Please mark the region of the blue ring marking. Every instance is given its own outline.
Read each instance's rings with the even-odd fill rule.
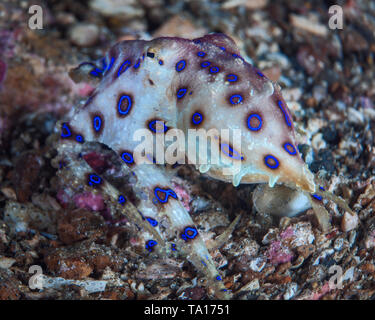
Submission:
[[[198,233],[197,229],[192,227],[186,227],[181,235],[181,238],[186,241],[188,241],[188,239],[193,239],[197,237]],[[190,234],[191,233],[193,234]]]
[[[155,126],[157,121],[162,122],[162,121],[158,120],[154,120],[150,122],[149,125],[150,130],[155,133],[161,133],[166,132],[168,128],[165,124],[164,122],[163,122],[164,128],[161,130],[157,131],[156,128],[153,128],[154,124]]]
[[[186,88],[182,88],[178,90],[177,93],[177,98],[179,99],[181,98],[186,94],[187,90]]]
[[[173,197],[174,199],[178,199],[176,193],[171,189],[164,189],[157,187],[154,189],[154,193],[156,197],[159,202],[164,203],[168,202],[169,196]],[[165,194],[165,196],[164,200],[162,199],[158,196],[158,192],[161,192]]]
[[[227,74],[226,80],[230,82],[236,82],[238,79],[237,75],[233,74],[229,74],[228,76]]]
[[[222,281],[222,279],[220,275],[219,274],[216,278],[217,281]]]
[[[242,160],[244,159],[240,154],[240,153],[233,149],[230,145],[225,143],[221,143],[221,151],[226,155],[231,158],[238,160]],[[229,149],[228,150],[228,151],[224,149],[225,148]]]
[[[98,132],[100,131],[102,125],[102,121],[100,116],[95,116],[93,119],[93,126],[95,131]]]
[[[260,115],[253,113],[255,114],[251,114],[248,118],[247,125],[248,123],[248,128],[253,131],[257,131],[261,129],[262,125],[262,119]],[[251,121],[254,117],[259,120],[259,125],[256,127],[251,126]]]
[[[120,195],[118,199],[119,204],[124,205],[126,202],[126,198],[122,195]]]
[[[119,68],[117,73],[117,77],[118,77],[123,73],[131,66],[131,62],[130,60],[126,60],[126,62],[125,60]],[[125,68],[123,71],[124,66]]]
[[[317,194],[312,194],[312,198],[313,197],[319,201],[322,201],[323,197]],[[325,189],[323,187],[319,186],[319,189],[323,191],[325,191]]]
[[[71,136],[72,134],[70,129],[67,124],[68,123],[63,123],[62,125],[61,134],[61,138],[67,138]],[[66,133],[64,133],[64,128],[66,131]]]
[[[161,60],[159,60],[159,65],[163,65],[163,61]]]
[[[133,162],[134,164],[134,159],[132,154],[128,152],[123,152],[121,155],[122,160],[126,163],[132,164]]]
[[[297,152],[295,147],[293,146],[294,145],[288,142],[286,142],[283,147],[284,147],[285,150],[291,155],[296,155]],[[289,150],[288,147],[292,148],[292,151]]]
[[[109,65],[107,69],[102,72],[107,73],[112,67],[114,63],[115,59],[116,58],[112,57]]]
[[[95,70],[90,71],[90,74],[95,77],[99,77],[102,72],[102,70],[98,68],[93,69]]]
[[[220,49],[224,51],[226,51],[226,48],[225,47],[221,47],[219,46]]]
[[[207,267],[207,264],[202,260],[201,259],[202,264],[206,267]]]
[[[92,186],[95,184],[96,185],[102,184],[101,183],[102,181],[101,177],[95,174],[90,174],[89,176],[89,180],[88,184]]]
[[[177,251],[176,246],[177,245],[172,243],[171,246],[172,251]]]
[[[132,67],[135,69],[137,69],[140,65],[141,60],[140,57],[137,61],[137,63]]]
[[[197,125],[201,123],[203,121],[203,117],[201,113],[197,112],[195,112],[192,116],[192,122]],[[199,119],[197,120],[194,118],[198,117]]]
[[[176,65],[176,71],[178,72],[182,71],[185,67],[186,65],[186,61],[184,60],[180,60]]]
[[[277,158],[271,155],[267,155],[264,159],[265,164],[270,168],[273,169],[275,169],[279,167],[279,162]],[[267,162],[271,159],[275,161],[275,163],[276,164],[272,165]]]
[[[323,198],[319,195],[315,194],[312,194],[312,197],[319,201],[322,201]]]
[[[147,217],[146,219],[150,224],[152,227],[156,227],[158,224],[157,220],[154,219],[150,217]]]
[[[230,99],[230,103],[234,105],[240,104],[243,100],[242,96],[239,94],[235,94],[231,96]],[[238,98],[238,102],[233,101],[235,100],[233,99]]]
[[[219,72],[219,68],[216,66],[214,66],[210,68],[210,72],[213,73],[218,73]]]
[[[239,57],[240,56],[234,53],[231,55],[235,58]]]
[[[148,240],[146,243],[145,248],[151,252],[152,252],[152,248],[157,245],[157,242],[154,240]]]
[[[288,114],[282,101],[280,100],[277,101],[279,107],[283,113],[285,118],[286,123],[290,128],[291,124],[292,126],[291,121]]]
[[[205,61],[201,63],[201,67],[204,68],[209,67],[207,66],[211,65],[211,62],[207,61]]]
[[[79,143],[83,143],[84,141],[83,136],[81,135],[76,135],[76,141]]]
[[[256,73],[261,77],[265,77],[263,73],[261,71],[257,70]]]
[[[132,101],[130,96],[126,95],[122,95],[120,99],[119,98],[118,107],[118,112],[122,115],[127,115],[129,112],[132,106]],[[128,103],[126,110],[122,110],[121,108],[122,102],[125,98],[126,99]]]
[[[197,56],[202,57],[203,57],[207,54],[205,52],[201,51],[200,50],[197,54]]]

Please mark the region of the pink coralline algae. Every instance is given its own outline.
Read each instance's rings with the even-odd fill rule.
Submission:
[[[189,212],[190,210],[190,206],[189,204],[191,199],[189,193],[182,187],[176,184],[174,186],[174,190],[176,193],[179,199],[182,203],[185,209]]]
[[[78,208],[82,208],[89,209],[95,211],[101,211],[105,209],[105,206],[102,195],[98,194],[88,193],[81,193],[83,194],[78,194],[74,196],[73,200],[75,204]]]
[[[277,265],[283,263],[289,262],[293,259],[294,255],[290,250],[289,248],[283,245],[281,241],[274,241],[270,246],[266,253],[267,258],[269,259],[272,264]]]
[[[83,208],[88,209],[94,211],[102,211],[106,208],[104,202],[102,195],[89,192],[80,193],[75,195],[72,198],[69,194],[62,190],[57,193],[56,197],[59,202],[63,208],[66,208],[72,199],[77,208]]]

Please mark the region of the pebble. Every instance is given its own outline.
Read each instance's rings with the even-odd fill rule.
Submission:
[[[258,290],[260,288],[259,281],[257,278],[255,279],[242,287],[241,290],[242,291],[249,291]]]
[[[200,28],[194,25],[192,21],[186,18],[176,15],[168,20],[159,28],[154,32],[153,37],[169,36],[174,37],[195,38],[203,36],[207,33],[204,28]]]
[[[0,268],[7,269],[9,269],[16,261],[16,259],[0,256]]]
[[[100,32],[98,26],[97,26],[93,24],[84,23],[80,23],[75,25],[70,29],[69,34],[69,38],[72,43],[78,46],[83,47],[89,47],[94,45],[98,42]]]
[[[254,259],[250,262],[250,267],[253,271],[257,272],[261,272],[265,266],[266,265],[266,261],[265,257],[258,257]]]
[[[260,9],[264,8],[268,3],[268,0],[230,0],[226,2],[222,5],[223,10],[224,9],[231,9],[235,8],[239,6],[245,6],[246,8],[251,10]]]
[[[292,282],[287,285],[286,293],[285,291],[283,298],[285,299],[283,300],[291,300],[289,299],[293,298],[297,291],[298,287],[297,283],[293,282]]]
[[[325,37],[327,36],[328,32],[327,26],[319,23],[318,22],[303,16],[299,15],[291,14],[290,16],[291,24],[295,27],[301,30],[303,30],[314,35]]]
[[[93,10],[98,12],[108,17],[114,17],[119,18],[122,20],[128,20],[136,18],[144,17],[144,11],[141,7],[137,0],[90,0],[90,6]]]
[[[341,222],[341,227],[344,232],[347,232],[352,230],[356,228],[359,221],[358,216],[356,213],[353,217],[350,213],[346,212],[345,212]]]
[[[363,124],[364,122],[364,115],[359,111],[351,107],[349,107],[347,111],[348,113],[347,117],[348,121],[352,123]]]

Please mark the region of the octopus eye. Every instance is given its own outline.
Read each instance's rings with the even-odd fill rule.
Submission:
[[[265,155],[264,161],[267,167],[269,167],[271,169],[277,169],[279,166],[279,162],[276,157],[275,157],[271,155],[267,155],[266,157]]]
[[[242,96],[239,94],[236,94],[232,95],[229,99],[229,100],[232,105],[236,105],[241,103],[243,100]]]
[[[186,94],[187,90],[186,88],[182,88],[178,90],[177,93],[177,98],[179,99],[181,98]]]
[[[184,60],[180,60],[176,65],[176,71],[178,72],[182,71],[185,67],[186,65],[186,61]]]
[[[125,94],[121,96],[118,101],[118,112],[120,116],[127,116],[130,111],[132,107],[132,101],[131,96]]]
[[[286,151],[291,155],[296,155],[297,152],[295,147],[290,143],[288,142],[283,145],[285,146],[283,146]]]
[[[248,118],[247,122],[248,128],[252,131],[258,131],[261,129],[262,125],[262,119],[260,115],[256,114],[251,114]]]

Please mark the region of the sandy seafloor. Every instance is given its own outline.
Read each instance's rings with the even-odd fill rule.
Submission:
[[[255,186],[243,185],[237,187],[201,176],[193,167],[185,166],[179,170],[175,182],[201,234],[209,241],[222,233],[236,216],[243,215],[230,239],[220,249],[210,252],[223,276],[224,285],[233,293],[233,299],[375,299],[375,140],[375,66],[375,3],[371,1],[336,1],[343,11],[343,29],[330,30],[328,8],[334,1],[274,1],[260,0],[192,1],[159,0],[31,1],[4,1],[0,4],[0,299],[213,299],[204,279],[193,266],[181,258],[154,257],[144,250],[137,237],[137,230],[131,222],[124,219],[117,223],[108,217],[108,212],[99,195],[71,193],[68,187],[61,184],[51,163],[56,154],[53,130],[55,123],[75,105],[86,99],[92,89],[87,83],[74,84],[68,74],[69,69],[84,61],[100,58],[112,44],[120,40],[149,39],[159,36],[197,37],[212,32],[223,32],[234,38],[246,59],[261,69],[268,78],[279,83],[292,114],[295,125],[300,129],[299,148],[311,171],[317,174],[328,190],[344,198],[358,215],[358,221],[352,219],[334,204],[327,201],[326,207],[331,216],[332,228],[327,234],[320,231],[311,209],[294,218],[279,218],[255,212],[251,195]],[[30,266],[38,266],[50,283],[42,290],[29,288]],[[29,6],[39,4],[43,10],[43,30],[29,29]],[[339,267],[343,274],[341,287],[329,287],[330,267]]]

